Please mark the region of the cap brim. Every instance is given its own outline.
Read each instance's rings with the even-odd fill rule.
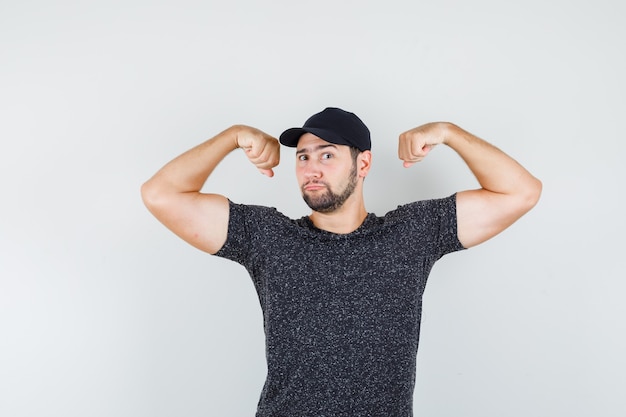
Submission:
[[[329,130],[309,127],[304,127],[302,128],[292,128],[288,129],[281,134],[279,138],[280,143],[289,147],[296,147],[301,136],[306,133],[310,133],[330,143],[342,145],[353,146],[341,136]]]

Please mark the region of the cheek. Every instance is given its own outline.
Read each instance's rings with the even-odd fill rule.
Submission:
[[[296,167],[295,172],[296,180],[297,180],[299,184],[301,184],[305,177],[303,169],[297,166]]]

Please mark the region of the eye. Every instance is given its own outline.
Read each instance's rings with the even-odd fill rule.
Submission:
[[[324,153],[321,155],[321,159],[324,160],[331,159],[333,155],[330,153]]]
[[[299,161],[306,161],[308,159],[307,155],[299,155],[298,158]]]

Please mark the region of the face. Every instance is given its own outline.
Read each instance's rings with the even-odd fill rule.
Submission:
[[[312,210],[323,213],[330,213],[341,207],[353,194],[358,183],[357,166],[348,146],[332,144],[308,133],[301,137],[298,143],[296,154],[297,159],[296,166],[296,172],[304,200]]]

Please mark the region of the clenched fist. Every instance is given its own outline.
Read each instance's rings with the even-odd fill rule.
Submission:
[[[412,129],[401,134],[399,138],[398,156],[404,163],[404,167],[409,167],[425,158],[432,148],[437,145],[445,142],[447,123],[439,122],[426,124]]]
[[[251,127],[241,125],[237,126],[236,137],[237,146],[243,149],[248,158],[257,168],[261,173],[271,178],[274,174],[272,168],[278,165],[280,160],[280,145],[277,139],[265,133],[258,129]]]

